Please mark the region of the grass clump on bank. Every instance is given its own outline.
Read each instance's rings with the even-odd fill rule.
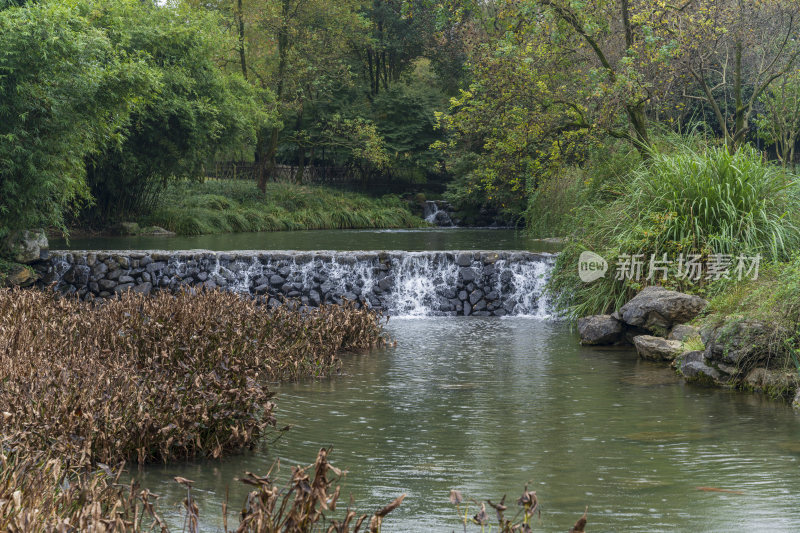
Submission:
[[[759,152],[747,146],[732,154],[722,147],[697,147],[686,141],[666,151],[653,153],[650,160],[642,163],[622,179],[618,179],[604,191],[609,200],[585,205],[573,216],[573,227],[577,228],[558,260],[550,285],[562,310],[573,317],[613,311],[643,287],[656,281],[646,279],[650,254],[674,260],[666,280],[657,283],[682,291],[703,294],[714,290],[705,278],[696,283],[677,275],[678,257],[697,253],[705,264],[713,254],[728,254],[734,257],[760,255],[766,260],[785,261],[800,242],[798,215],[800,211],[800,185],[796,177],[781,168],[764,162]],[[609,269],[605,277],[591,283],[583,283],[578,276],[578,256],[585,250],[596,252],[608,261]],[[624,254],[642,254],[645,264],[640,279],[614,280],[617,259]]]
[[[764,367],[785,371],[800,377],[800,255],[795,254],[788,261],[768,263],[762,266],[757,279],[727,280],[719,283],[710,294],[709,304],[700,317],[694,321],[702,328],[731,327],[741,322],[758,324],[758,339],[752,339],[752,345],[763,358]]]
[[[395,196],[388,195],[378,199],[355,193],[337,191],[326,187],[278,183],[268,183],[265,194],[261,192],[252,181],[209,181],[201,182],[183,182],[171,185],[162,195],[159,206],[141,222],[147,225],[157,225],[182,235],[194,235],[232,232],[331,229],[403,228],[427,226],[426,222],[412,214],[407,203]]]

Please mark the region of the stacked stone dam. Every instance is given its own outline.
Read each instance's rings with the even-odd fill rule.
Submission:
[[[84,299],[107,298],[128,290],[145,293],[155,290],[177,291],[182,287],[222,288],[262,298],[271,304],[277,304],[284,297],[299,300],[303,306],[317,306],[325,302],[340,303],[345,299],[395,315],[473,315],[484,316],[529,315],[547,317],[549,313],[544,286],[555,259],[553,254],[503,251],[493,252],[466,251],[460,252],[266,252],[254,251],[220,252],[193,250],[189,251],[132,251],[118,252],[86,251],[52,252],[49,258],[35,265],[43,286],[53,286],[64,294],[75,294]]]

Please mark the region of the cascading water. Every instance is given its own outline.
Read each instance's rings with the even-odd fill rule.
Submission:
[[[428,222],[437,226],[444,227],[451,227],[455,226],[447,209],[448,204],[437,201],[426,201],[423,207],[423,218]]]
[[[277,303],[283,297],[299,300],[302,305],[317,306],[326,302],[340,303],[344,299],[382,310],[392,316],[450,316],[459,315],[552,317],[545,286],[555,259],[555,255],[524,252],[250,252],[230,252],[186,251],[182,252],[84,252],[54,253],[42,272],[44,284],[56,283],[61,292],[76,294],[84,299],[103,298],[128,290],[147,292],[158,289],[177,290],[183,286],[217,287],[265,299],[268,303]]]
[[[387,310],[390,314],[398,316],[428,316],[449,311],[449,301],[446,293],[457,286],[459,270],[456,264],[451,261],[443,261],[436,257],[429,254],[407,254],[393,260],[393,270],[395,274],[394,289],[388,301]]]

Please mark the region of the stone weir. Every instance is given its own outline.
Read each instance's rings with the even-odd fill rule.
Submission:
[[[310,307],[327,302],[339,303],[346,299],[398,316],[467,315],[489,316],[526,315],[547,318],[550,312],[543,289],[555,259],[554,254],[507,251],[417,252],[307,252],[249,251],[223,252],[192,250],[188,251],[86,251],[52,252],[49,258],[36,266],[43,286],[53,286],[64,294],[75,294],[84,299],[107,298],[128,290],[145,293],[155,290],[178,290],[182,287],[218,287],[263,298],[270,304],[277,304],[283,297],[295,299]]]

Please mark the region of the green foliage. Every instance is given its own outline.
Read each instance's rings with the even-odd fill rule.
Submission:
[[[747,279],[740,282],[733,280],[721,283],[713,290],[705,315],[707,322],[718,322],[720,318],[731,317],[745,317],[783,327],[796,334],[800,323],[800,255],[795,254],[786,261],[766,263],[762,266],[757,280]]]
[[[744,147],[732,156],[727,149],[711,147],[699,150],[687,144],[698,139],[690,139],[670,153],[655,153],[612,189],[617,197],[612,202],[586,206],[576,213],[571,241],[558,259],[550,287],[562,309],[573,316],[607,312],[617,308],[645,284],[656,282],[644,280],[614,280],[614,263],[621,254],[641,254],[648,259],[653,254],[674,259],[680,255],[699,254],[704,262],[712,254],[729,254],[734,257],[760,255],[767,259],[778,260],[787,258],[800,241],[796,215],[800,206],[800,186],[795,178],[778,167],[763,162],[759,153],[752,148]],[[606,277],[591,283],[582,283],[577,276],[578,257],[584,249],[600,253],[611,265]],[[674,264],[665,284],[680,290],[703,293],[715,290],[713,286],[702,279],[698,284],[679,278]]]
[[[0,236],[11,230],[53,225],[64,230],[64,215],[89,202],[90,197],[85,181],[85,159],[110,141],[117,139],[119,129],[127,122],[129,114],[144,102],[155,86],[154,76],[145,63],[135,56],[120,53],[103,31],[93,27],[75,8],[60,2],[46,2],[0,11],[0,116]]]
[[[353,193],[345,193],[326,188],[279,183],[268,183],[265,194],[260,192],[255,183],[239,181],[208,181],[203,183],[180,182],[169,187],[163,196],[161,203],[143,222],[160,226],[183,235],[192,235],[249,231],[277,231],[286,230],[419,227],[427,224],[411,213],[407,204],[394,195],[376,199]]]
[[[431,71],[429,62],[420,60],[415,71],[404,79],[403,83],[397,83],[374,98],[372,106],[372,114],[388,150],[393,156],[390,163],[394,168],[418,168],[424,172],[432,169],[438,160],[438,154],[429,147],[442,136],[436,129],[435,111],[445,108],[446,101],[441,90],[436,87],[436,80]]]
[[[316,140],[307,132],[301,131],[294,134],[302,146],[319,146],[334,149],[344,153],[346,161],[364,164],[380,168],[385,167],[389,159],[384,140],[380,135],[376,126],[372,121],[361,117],[347,118],[337,113],[329,117],[325,117],[320,125],[320,131]]]
[[[784,75],[762,94],[759,101],[763,108],[763,112],[757,117],[758,137],[775,147],[776,155],[783,165],[794,164],[797,141],[800,134],[800,73],[795,72]]]
[[[530,194],[525,215],[527,229],[533,236],[543,238],[574,234],[576,220],[580,218],[582,210],[614,201],[619,195],[620,189],[630,174],[641,162],[638,152],[625,142],[612,139],[596,143],[587,147],[586,161],[580,165],[568,165],[556,170],[549,176],[541,180],[537,188]]]
[[[622,198],[613,207],[620,210],[625,202],[631,216],[622,218],[619,223],[607,229],[608,235],[634,245],[636,249],[657,253],[683,251],[696,253],[759,254],[775,259],[783,257],[797,244],[800,237],[795,217],[800,198],[800,185],[795,177],[772,165],[764,163],[760,153],[746,145],[733,155],[723,148],[708,148],[703,154],[685,146],[673,155],[654,154],[650,162],[633,173]]]
[[[565,236],[574,230],[572,223],[576,210],[581,208],[585,201],[586,176],[584,171],[577,167],[570,167],[546,180],[535,190],[531,193],[525,215],[527,222],[527,230],[533,236],[538,238],[557,237]]]
[[[770,367],[784,369],[793,371],[797,369],[795,360],[800,349],[800,255],[795,253],[788,260],[780,262],[770,262],[763,265],[757,279],[746,279],[742,281],[728,280],[718,283],[710,292],[709,304],[699,319],[700,326],[716,326],[735,323],[740,320],[757,321],[764,324],[764,338],[757,341],[762,350],[771,354]],[[772,391],[779,397],[778,391]]]
[[[683,351],[703,351],[705,348],[705,346],[700,336],[701,335],[695,335],[683,341]]]
[[[126,54],[142,56],[159,78],[158,96],[133,113],[121,134],[125,138],[118,144],[92,158],[89,171],[89,183],[97,203],[94,215],[103,221],[148,209],[169,179],[201,176],[203,164],[213,159],[215,154],[255,143],[257,129],[267,122],[268,93],[257,91],[238,74],[229,74],[218,68],[218,62],[233,45],[229,35],[222,31],[219,19],[206,11],[171,8],[166,9],[132,0],[105,1],[91,12],[92,24],[106,31],[115,46]]]

